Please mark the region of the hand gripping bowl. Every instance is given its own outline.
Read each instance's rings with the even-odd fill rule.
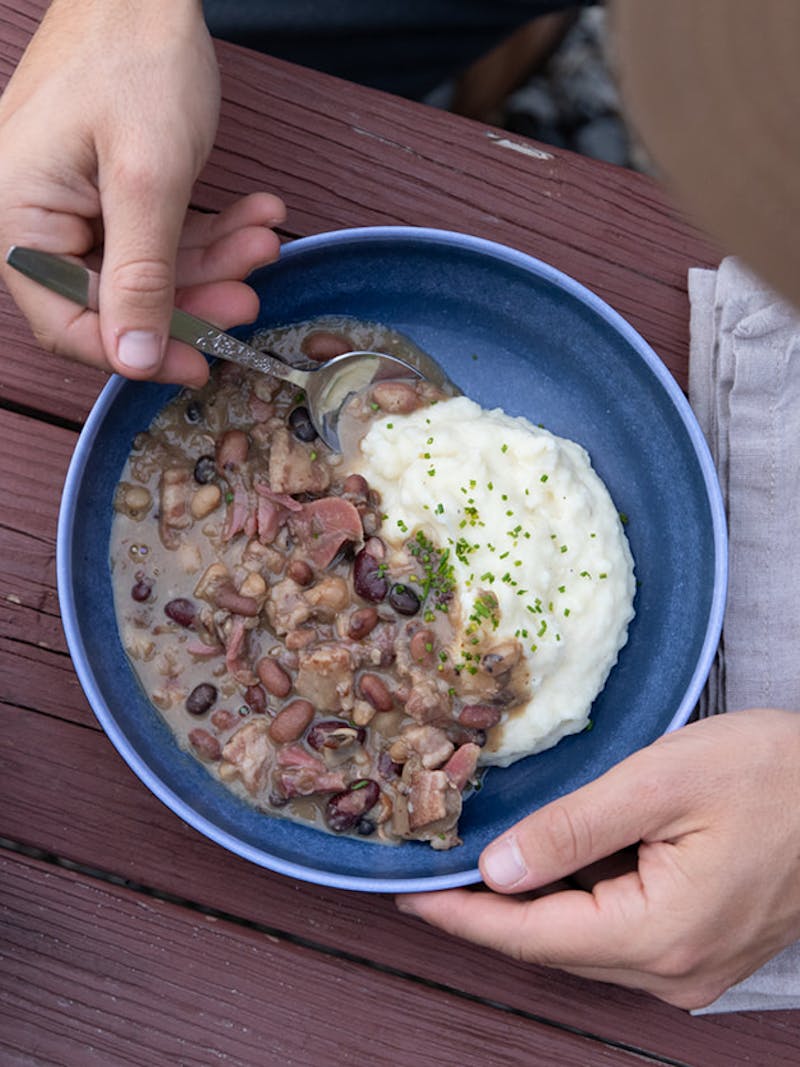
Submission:
[[[488,842],[527,813],[598,776],[627,755],[688,721],[710,668],[721,629],[726,583],[727,549],[723,507],[712,461],[690,408],[667,370],[640,336],[600,299],[560,272],[524,254],[484,240],[438,230],[395,227],[346,230],[298,240],[285,248],[279,262],[255,273],[251,280],[262,301],[258,322],[240,332],[334,313],[387,324],[408,334],[469,395],[485,407],[502,407],[584,445],[619,509],[629,516],[628,534],[639,584],[629,639],[592,710],[593,730],[565,738],[554,748],[487,775],[482,790],[467,801],[459,824],[463,845],[440,853],[416,842],[390,848],[331,834],[257,812],[213,780],[200,762],[178,748],[165,724],[141,691],[117,636],[108,559],[113,493],[133,438],[175,392],[175,387],[112,378],[100,396],[81,435],[67,477],[58,530],[58,581],[66,636],[79,679],[105,732],[134,772],[178,816],[222,846],[264,867],[317,884],[379,892],[445,888],[478,882],[477,858]]]

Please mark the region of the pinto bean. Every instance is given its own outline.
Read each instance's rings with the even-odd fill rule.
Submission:
[[[342,487],[344,494],[366,499],[369,489],[366,479],[361,474],[351,474],[345,480]]]
[[[320,613],[326,612],[336,614],[347,606],[350,599],[347,583],[342,579],[336,576],[328,576],[319,581],[316,585],[310,587],[304,595],[306,602],[315,608]]]
[[[489,674],[496,677],[512,669],[520,659],[522,648],[517,640],[503,642],[493,647],[482,656],[480,663],[481,667]]]
[[[319,362],[323,362],[352,350],[352,342],[342,335],[331,331],[318,330],[307,334],[300,346],[303,354],[309,359]]]
[[[290,675],[273,658],[266,656],[258,660],[256,664],[256,672],[265,689],[274,696],[281,698],[286,697],[292,688],[292,681]]]
[[[188,732],[188,740],[200,757],[209,761],[216,761],[221,759],[221,746],[219,740],[208,731],[202,728],[195,728]]]
[[[306,561],[299,559],[292,559],[288,565],[287,570],[287,576],[289,577],[299,585],[305,587],[311,584],[314,578],[314,573],[312,568]]]
[[[420,399],[413,385],[402,381],[383,381],[375,384],[371,391],[371,398],[385,413],[400,414],[405,414],[415,411],[420,406]]]
[[[243,430],[232,429],[225,432],[217,445],[216,456],[217,469],[223,474],[227,471],[237,470],[247,459],[249,448],[249,440],[247,435]]]
[[[255,571],[251,571],[244,579],[239,588],[239,592],[242,596],[258,598],[264,596],[267,591],[267,585],[262,575]]]
[[[366,607],[352,612],[348,621],[348,628],[347,632],[349,637],[354,640],[359,640],[371,633],[377,624],[378,620],[378,615],[377,610],[373,607]]]
[[[500,709],[491,705],[479,704],[465,705],[458,716],[459,723],[463,726],[481,730],[489,729],[499,722],[502,714]]]
[[[229,709],[223,708],[218,708],[210,715],[210,720],[215,729],[220,732],[225,732],[231,729],[239,723],[239,717],[236,713]]]
[[[275,742],[280,744],[294,741],[300,738],[314,717],[314,709],[312,704],[306,700],[297,698],[283,707],[269,725],[268,732],[271,739]]]
[[[391,694],[382,678],[375,674],[369,673],[363,673],[359,681],[359,689],[362,696],[379,712],[387,712],[393,708],[394,702]]]
[[[296,651],[305,648],[317,638],[316,631],[309,627],[300,627],[287,633],[284,641],[286,648],[292,651]]]
[[[434,635],[429,629],[422,629],[415,632],[412,636],[409,643],[409,649],[412,660],[417,664],[424,667],[429,667],[433,665],[435,659],[434,650],[435,652]]]
[[[218,485],[213,483],[203,485],[193,494],[190,505],[190,510],[194,518],[199,519],[206,517],[217,508],[221,500],[221,491]]]

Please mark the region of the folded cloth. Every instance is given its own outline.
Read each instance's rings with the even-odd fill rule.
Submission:
[[[720,648],[700,706],[701,716],[762,705],[800,711],[800,672],[797,666],[800,631],[800,544],[797,533],[800,510],[800,315],[733,258],[725,258],[717,271],[694,269],[689,271],[689,293],[691,305],[689,397],[716,463],[727,511],[730,541],[729,593]],[[699,1012],[800,1008],[800,941]]]

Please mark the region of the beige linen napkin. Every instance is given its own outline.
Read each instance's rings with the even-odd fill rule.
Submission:
[[[754,706],[776,706],[800,712],[800,315],[733,258],[725,258],[717,271],[694,269],[689,272],[691,315],[689,399],[705,434],[717,466],[728,517],[730,544],[729,593],[720,648],[701,705],[701,714],[713,714]],[[800,941],[783,952],[699,1013],[800,1007]]]

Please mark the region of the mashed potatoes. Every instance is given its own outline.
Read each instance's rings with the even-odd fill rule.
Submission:
[[[395,552],[420,532],[439,549],[448,548],[455,593],[449,617],[455,628],[454,660],[467,651],[471,622],[485,615],[485,603],[495,604],[491,620],[497,639],[514,638],[522,644],[528,673],[528,701],[506,711],[501,722],[490,731],[480,762],[504,766],[555,744],[562,737],[585,728],[591,707],[626,641],[635,590],[632,558],[617,510],[582,447],[498,410],[486,411],[465,397],[457,397],[402,415],[377,418],[361,442],[361,472],[380,493],[385,517],[380,537]]]

